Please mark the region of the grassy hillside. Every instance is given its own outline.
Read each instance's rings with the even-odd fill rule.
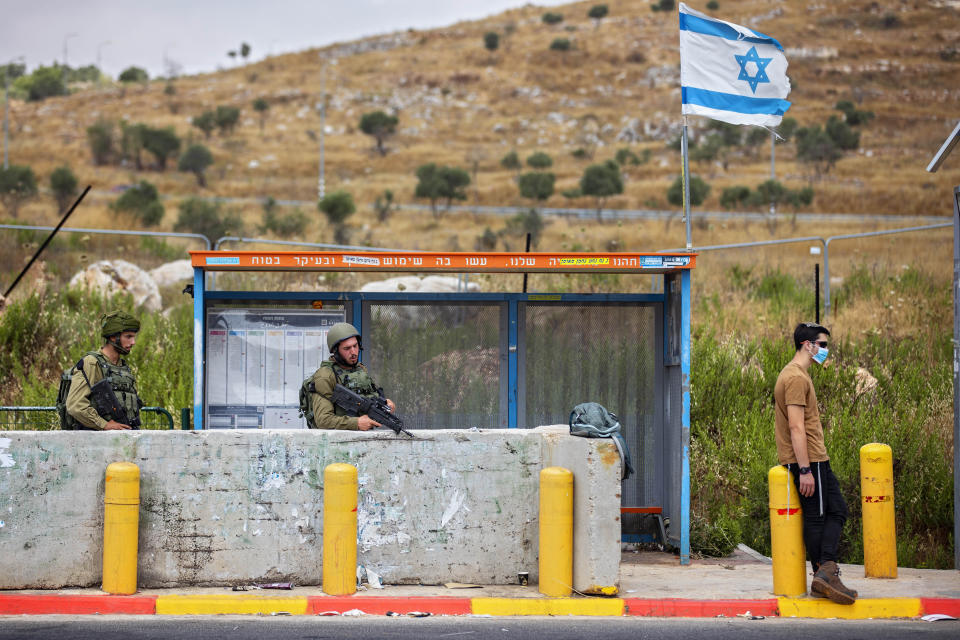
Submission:
[[[628,169],[625,193],[607,204],[619,208],[667,207],[664,192],[679,171],[679,154],[666,146],[680,127],[676,13],[652,12],[648,0],[613,0],[608,17],[596,22],[585,15],[593,2],[574,3],[550,10],[565,16],[561,24],[545,25],[540,18],[548,10],[530,5],[486,19],[425,31],[408,31],[281,56],[219,72],[176,79],[170,96],[163,80],[125,89],[115,86],[82,88],[72,95],[36,103],[13,102],[12,161],[33,166],[43,180],[60,164],[70,164],[83,181],[103,190],[144,177],[156,183],[162,193],[316,199],[319,117],[315,107],[321,99],[324,61],[329,99],[326,144],[327,189],[346,188],[366,207],[387,188],[403,203],[413,200],[414,168],[427,161],[462,166],[476,176],[468,201],[491,205],[515,204],[519,200],[512,172],[499,167],[501,156],[514,149],[522,159],[539,149],[553,156],[558,189],[547,206],[592,206],[591,199],[565,199],[559,192],[574,186],[588,163],[609,159],[622,146],[651,153],[649,162]],[[839,100],[849,100],[877,116],[864,128],[859,151],[848,153],[828,175],[815,181],[814,211],[949,215],[949,188],[957,182],[957,168],[932,176],[922,170],[955,122],[960,93],[955,81],[960,62],[952,27],[960,18],[957,2],[866,3],[856,0],[816,3],[744,0],[724,3],[713,13],[775,36],[786,46],[793,86],[791,115],[803,126],[824,123]],[[100,118],[174,127],[181,138],[203,139],[189,119],[219,104],[240,107],[241,123],[232,134],[207,140],[215,159],[207,189],[201,189],[190,174],[141,172],[119,167],[93,167],[84,131]],[[769,144],[731,155],[726,165],[696,162],[693,168],[715,187],[703,207],[718,209],[721,188],[735,184],[754,186],[769,176]],[[398,114],[398,134],[387,141],[389,152],[382,157],[358,127],[361,114],[378,109]],[[794,158],[794,144],[778,149],[777,174],[794,188],[813,178]],[[84,223],[113,223],[100,200],[85,208]],[[52,221],[53,207],[44,202],[27,208],[24,218]],[[270,103],[262,133],[252,102],[259,97]],[[491,53],[482,46],[484,33],[500,33],[500,47]],[[555,38],[569,39],[571,51],[549,50]],[[629,128],[640,135],[635,143],[616,138]],[[594,157],[572,157],[579,147]],[[162,226],[170,226],[175,216],[169,213]],[[692,118],[696,130],[706,122]]]

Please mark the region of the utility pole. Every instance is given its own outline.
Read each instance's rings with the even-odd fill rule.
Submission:
[[[770,180],[775,181],[775,147],[776,135],[772,129],[771,132],[771,146],[770,169]],[[770,206],[770,211],[771,217],[775,215],[776,211],[775,201],[771,201]]]
[[[9,142],[9,63],[4,70],[4,119],[3,123],[4,145],[3,167],[5,170],[9,168],[8,152]]]
[[[97,69],[102,73],[101,60],[101,52],[103,47],[113,44],[111,41],[104,41],[99,43],[97,47],[96,62]]]
[[[65,35],[63,39],[63,66],[66,68],[68,65],[68,40],[73,37],[77,37],[79,35],[76,33],[70,33]]]
[[[3,132],[3,147],[4,151],[3,160],[3,169],[9,169],[9,84],[12,64],[25,60],[22,55],[8,62],[3,68],[4,82],[4,109]]]
[[[320,137],[318,180],[318,200],[322,200],[325,196],[325,143],[324,145],[327,94],[326,88],[327,61],[324,61],[322,69],[322,95],[320,105],[321,124],[319,137]]]

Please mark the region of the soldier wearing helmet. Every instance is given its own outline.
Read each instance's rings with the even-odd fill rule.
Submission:
[[[359,363],[359,353],[361,348],[360,335],[356,328],[348,323],[336,323],[327,333],[327,342],[332,358],[323,362],[311,379],[313,385],[310,397],[313,421],[318,429],[337,429],[366,431],[381,425],[366,415],[355,417],[351,416],[332,403],[333,391],[336,384],[342,384],[358,394],[374,398],[381,393],[381,389],[376,386],[363,364]],[[391,411],[395,411],[395,405],[391,400],[385,399]]]
[[[100,416],[92,405],[90,399],[91,387],[104,378],[109,378],[116,396],[125,409],[128,416],[138,416],[142,404],[138,396],[133,375],[122,356],[128,355],[135,344],[140,325],[139,321],[131,315],[122,311],[114,311],[101,316],[101,334],[105,342],[100,350],[87,353],[81,360],[82,372],[75,372],[70,381],[70,387],[66,403],[67,418],[71,423],[67,428],[91,430],[127,430],[131,426]]]

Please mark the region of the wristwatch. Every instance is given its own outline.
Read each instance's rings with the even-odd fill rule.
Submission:
[[[810,474],[812,472],[811,467],[807,466],[805,467],[800,467],[799,470],[799,474],[802,475]]]

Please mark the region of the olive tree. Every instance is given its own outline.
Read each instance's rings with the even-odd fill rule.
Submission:
[[[398,122],[397,116],[391,116],[383,111],[379,110],[361,115],[359,127],[363,133],[373,137],[376,141],[376,147],[378,152],[382,155],[386,155],[387,151],[383,144],[385,139],[395,133]]]
[[[61,166],[53,171],[50,176],[50,183],[51,191],[57,203],[58,208],[61,212],[65,211],[78,190],[78,181],[71,169],[67,166]]]
[[[598,221],[602,219],[602,211],[603,205],[607,198],[614,195],[623,194],[624,186],[619,165],[614,161],[610,160],[604,163],[591,165],[586,168],[579,184],[580,190],[583,195],[595,197],[597,204],[597,217]]]
[[[0,168],[0,200],[13,218],[17,218],[21,206],[26,202],[36,196],[38,192],[35,174],[29,166],[11,165],[7,168]]]
[[[190,172],[195,175],[198,185],[202,188],[206,187],[205,171],[213,162],[213,157],[210,151],[206,146],[199,144],[193,144],[183,153],[179,160],[178,166],[178,170],[182,172]]]

